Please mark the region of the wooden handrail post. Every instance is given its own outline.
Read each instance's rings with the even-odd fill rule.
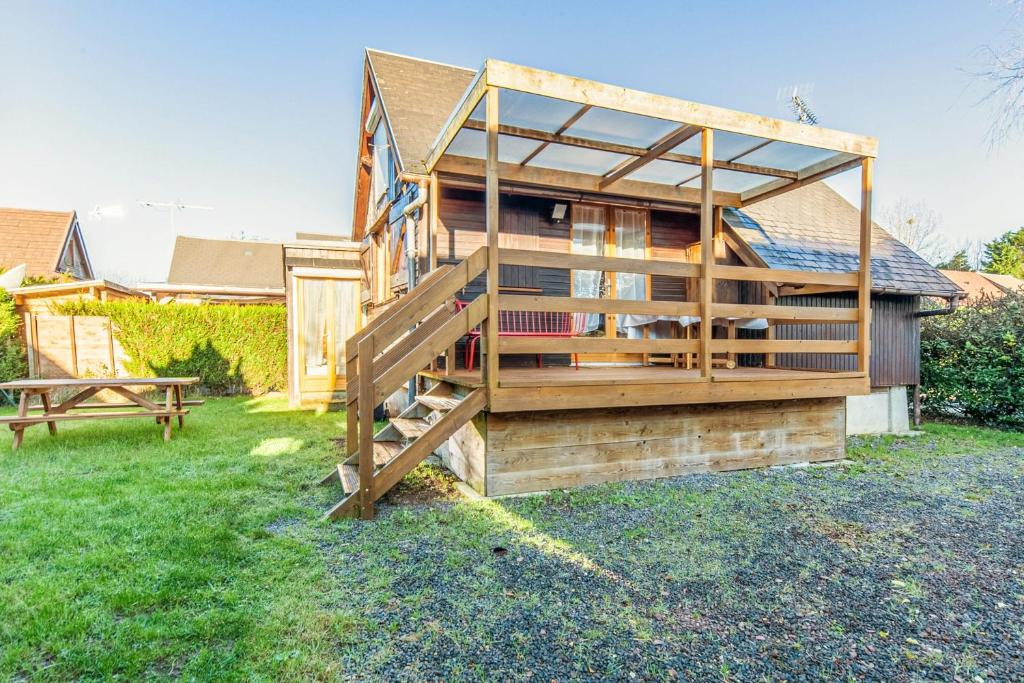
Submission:
[[[499,316],[498,312],[499,292],[499,245],[500,195],[498,167],[499,90],[495,88],[488,88],[485,95],[486,105],[486,221],[488,256],[487,261],[487,292],[489,299],[485,334],[486,356],[483,372],[489,395],[497,388],[499,360]]]
[[[373,519],[374,515],[373,484],[374,468],[373,446],[374,408],[374,390],[372,366],[374,353],[373,336],[369,335],[359,342],[357,355],[358,363],[358,451],[359,477],[360,493],[359,497],[361,518],[365,520]]]
[[[862,183],[858,295],[858,371],[869,373],[871,343],[870,338],[871,310],[871,255],[872,221],[873,157],[865,157],[862,161]]]
[[[712,184],[714,158],[713,147],[713,129],[703,128],[701,135],[701,203],[700,226],[701,250],[700,277],[700,334],[699,361],[701,377],[709,380],[711,376],[712,364],[711,344],[713,324],[712,315],[712,306],[714,285],[712,267],[714,261],[713,244],[714,213]]]

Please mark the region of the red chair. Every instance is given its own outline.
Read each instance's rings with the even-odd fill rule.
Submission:
[[[583,313],[528,311],[502,310],[499,314],[499,336],[544,337],[575,337],[578,330],[583,329],[587,314]],[[481,336],[481,330],[478,326],[469,332],[465,352],[465,365],[468,370],[473,370],[477,346]],[[461,310],[467,306],[469,302],[456,300],[457,310]],[[543,367],[543,354],[537,354],[538,368]],[[575,367],[579,369],[578,354],[572,354]]]

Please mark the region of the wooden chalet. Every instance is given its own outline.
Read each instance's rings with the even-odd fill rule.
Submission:
[[[872,244],[887,238],[871,221],[874,138],[724,109],[494,60],[476,71],[367,50],[352,238],[363,243],[365,325],[346,345],[348,421],[347,458],[324,482],[341,482],[346,495],[327,515],[373,517],[375,501],[424,458],[436,451],[451,470],[484,496],[504,495],[612,481],[842,458],[845,447],[847,398],[871,392]],[[826,177],[856,169],[862,180],[861,208],[849,206],[846,236],[808,234],[797,237],[807,253],[826,252],[835,258],[799,261],[782,268],[771,256],[772,234],[755,235],[753,212],[792,193],[813,192]],[[374,409],[394,394],[407,397],[403,411],[374,433]],[[950,296],[957,288],[942,277],[930,295]],[[842,364],[799,360],[841,357]]]

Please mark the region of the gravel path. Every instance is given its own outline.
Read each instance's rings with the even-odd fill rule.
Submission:
[[[928,457],[926,443],[907,462],[865,459],[849,466],[706,475],[587,489],[547,496],[471,503],[384,507],[379,522],[342,524],[323,551],[337,588],[337,608],[352,624],[341,636],[339,669],[355,680],[658,680],[813,681],[1024,680],[1024,451],[1015,447],[978,455]]]

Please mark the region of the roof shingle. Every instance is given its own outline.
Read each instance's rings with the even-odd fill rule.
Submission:
[[[231,240],[219,240],[177,236],[169,274],[167,280],[168,284],[195,285],[248,288],[284,288],[283,250],[281,243]]]
[[[857,270],[859,266],[859,234],[860,212],[827,184],[818,182],[742,209],[725,209],[723,219],[757,254],[770,268],[840,272]],[[872,235],[872,285],[875,290],[883,289],[896,293],[929,295],[948,297],[958,293],[960,288],[926,261],[875,223]]]
[[[10,268],[23,263],[27,265],[27,276],[52,276],[56,274],[62,250],[67,240],[68,232],[74,223],[75,211],[44,211],[10,208],[0,208],[0,266]]]

